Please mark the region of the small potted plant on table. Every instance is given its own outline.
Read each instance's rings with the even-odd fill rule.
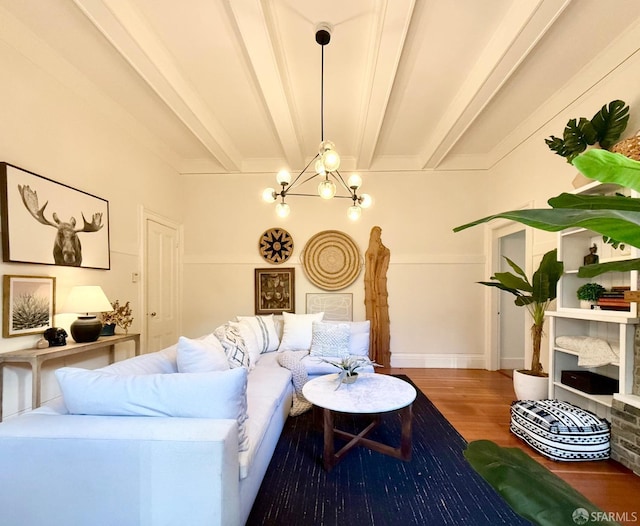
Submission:
[[[133,321],[132,312],[130,306],[130,302],[128,301],[123,305],[119,305],[119,300],[116,300],[111,303],[113,310],[108,312],[103,312],[101,315],[101,319],[103,323],[103,327],[100,334],[104,336],[113,335],[115,332],[115,327],[117,326],[123,329],[126,335]]]
[[[358,377],[358,369],[369,365],[374,366],[381,366],[374,362],[367,357],[363,356],[347,356],[338,361],[336,361],[324,358],[319,358],[324,362],[334,366],[339,369],[338,378],[338,384],[336,389],[340,387],[341,383],[352,383],[356,381]]]

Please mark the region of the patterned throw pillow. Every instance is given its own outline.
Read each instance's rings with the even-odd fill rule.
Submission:
[[[313,322],[312,327],[312,341],[310,351],[311,356],[336,357],[349,357],[350,328],[348,324],[344,323],[337,324],[333,323]]]
[[[244,367],[249,371],[250,365],[250,356],[245,343],[241,335],[238,327],[227,323],[215,329],[214,334],[221,343],[228,360],[230,368]]]
[[[274,315],[269,315],[265,316],[237,316],[237,320],[240,322],[245,322],[250,325],[256,337],[261,353],[271,352],[277,350],[280,342],[276,329],[274,319]]]

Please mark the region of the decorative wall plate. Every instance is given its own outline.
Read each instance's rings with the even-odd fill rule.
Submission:
[[[332,230],[327,230],[314,235],[307,243],[301,256],[303,268],[309,280],[323,290],[341,290],[354,282],[360,273],[362,265],[360,251],[353,239],[343,232]]]
[[[268,262],[274,264],[280,264],[288,260],[293,252],[294,243],[292,238],[288,232],[281,228],[270,228],[261,235],[259,242],[259,250],[262,257]]]

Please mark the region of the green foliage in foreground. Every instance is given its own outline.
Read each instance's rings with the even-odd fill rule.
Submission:
[[[499,218],[512,220],[540,230],[556,232],[569,228],[579,227],[594,231],[618,242],[640,248],[640,199],[621,196],[595,196],[563,193],[547,201],[552,208],[538,209],[514,210],[488,216],[454,228],[456,232]],[[613,183],[640,192],[640,162],[603,150],[593,149],[575,158],[573,164],[587,177],[605,183]],[[579,277],[592,277],[610,271],[640,270],[640,258],[624,261],[585,266],[580,269]]]
[[[602,511],[571,486],[532,458],[519,448],[504,448],[489,440],[478,440],[469,443],[463,454],[469,463],[502,497],[516,513],[535,524],[542,526],[552,526],[576,524],[583,524],[583,522],[574,522],[573,515],[578,509],[585,510],[589,518],[588,525],[619,526],[617,522],[608,519],[610,515]]]

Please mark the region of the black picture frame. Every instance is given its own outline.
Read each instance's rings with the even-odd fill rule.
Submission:
[[[285,312],[295,313],[295,268],[275,268],[259,268],[255,269],[255,315],[281,314]]]
[[[2,245],[4,262],[29,263],[110,270],[109,206],[107,200],[44,177],[3,161],[0,165],[0,205],[2,209]]]

